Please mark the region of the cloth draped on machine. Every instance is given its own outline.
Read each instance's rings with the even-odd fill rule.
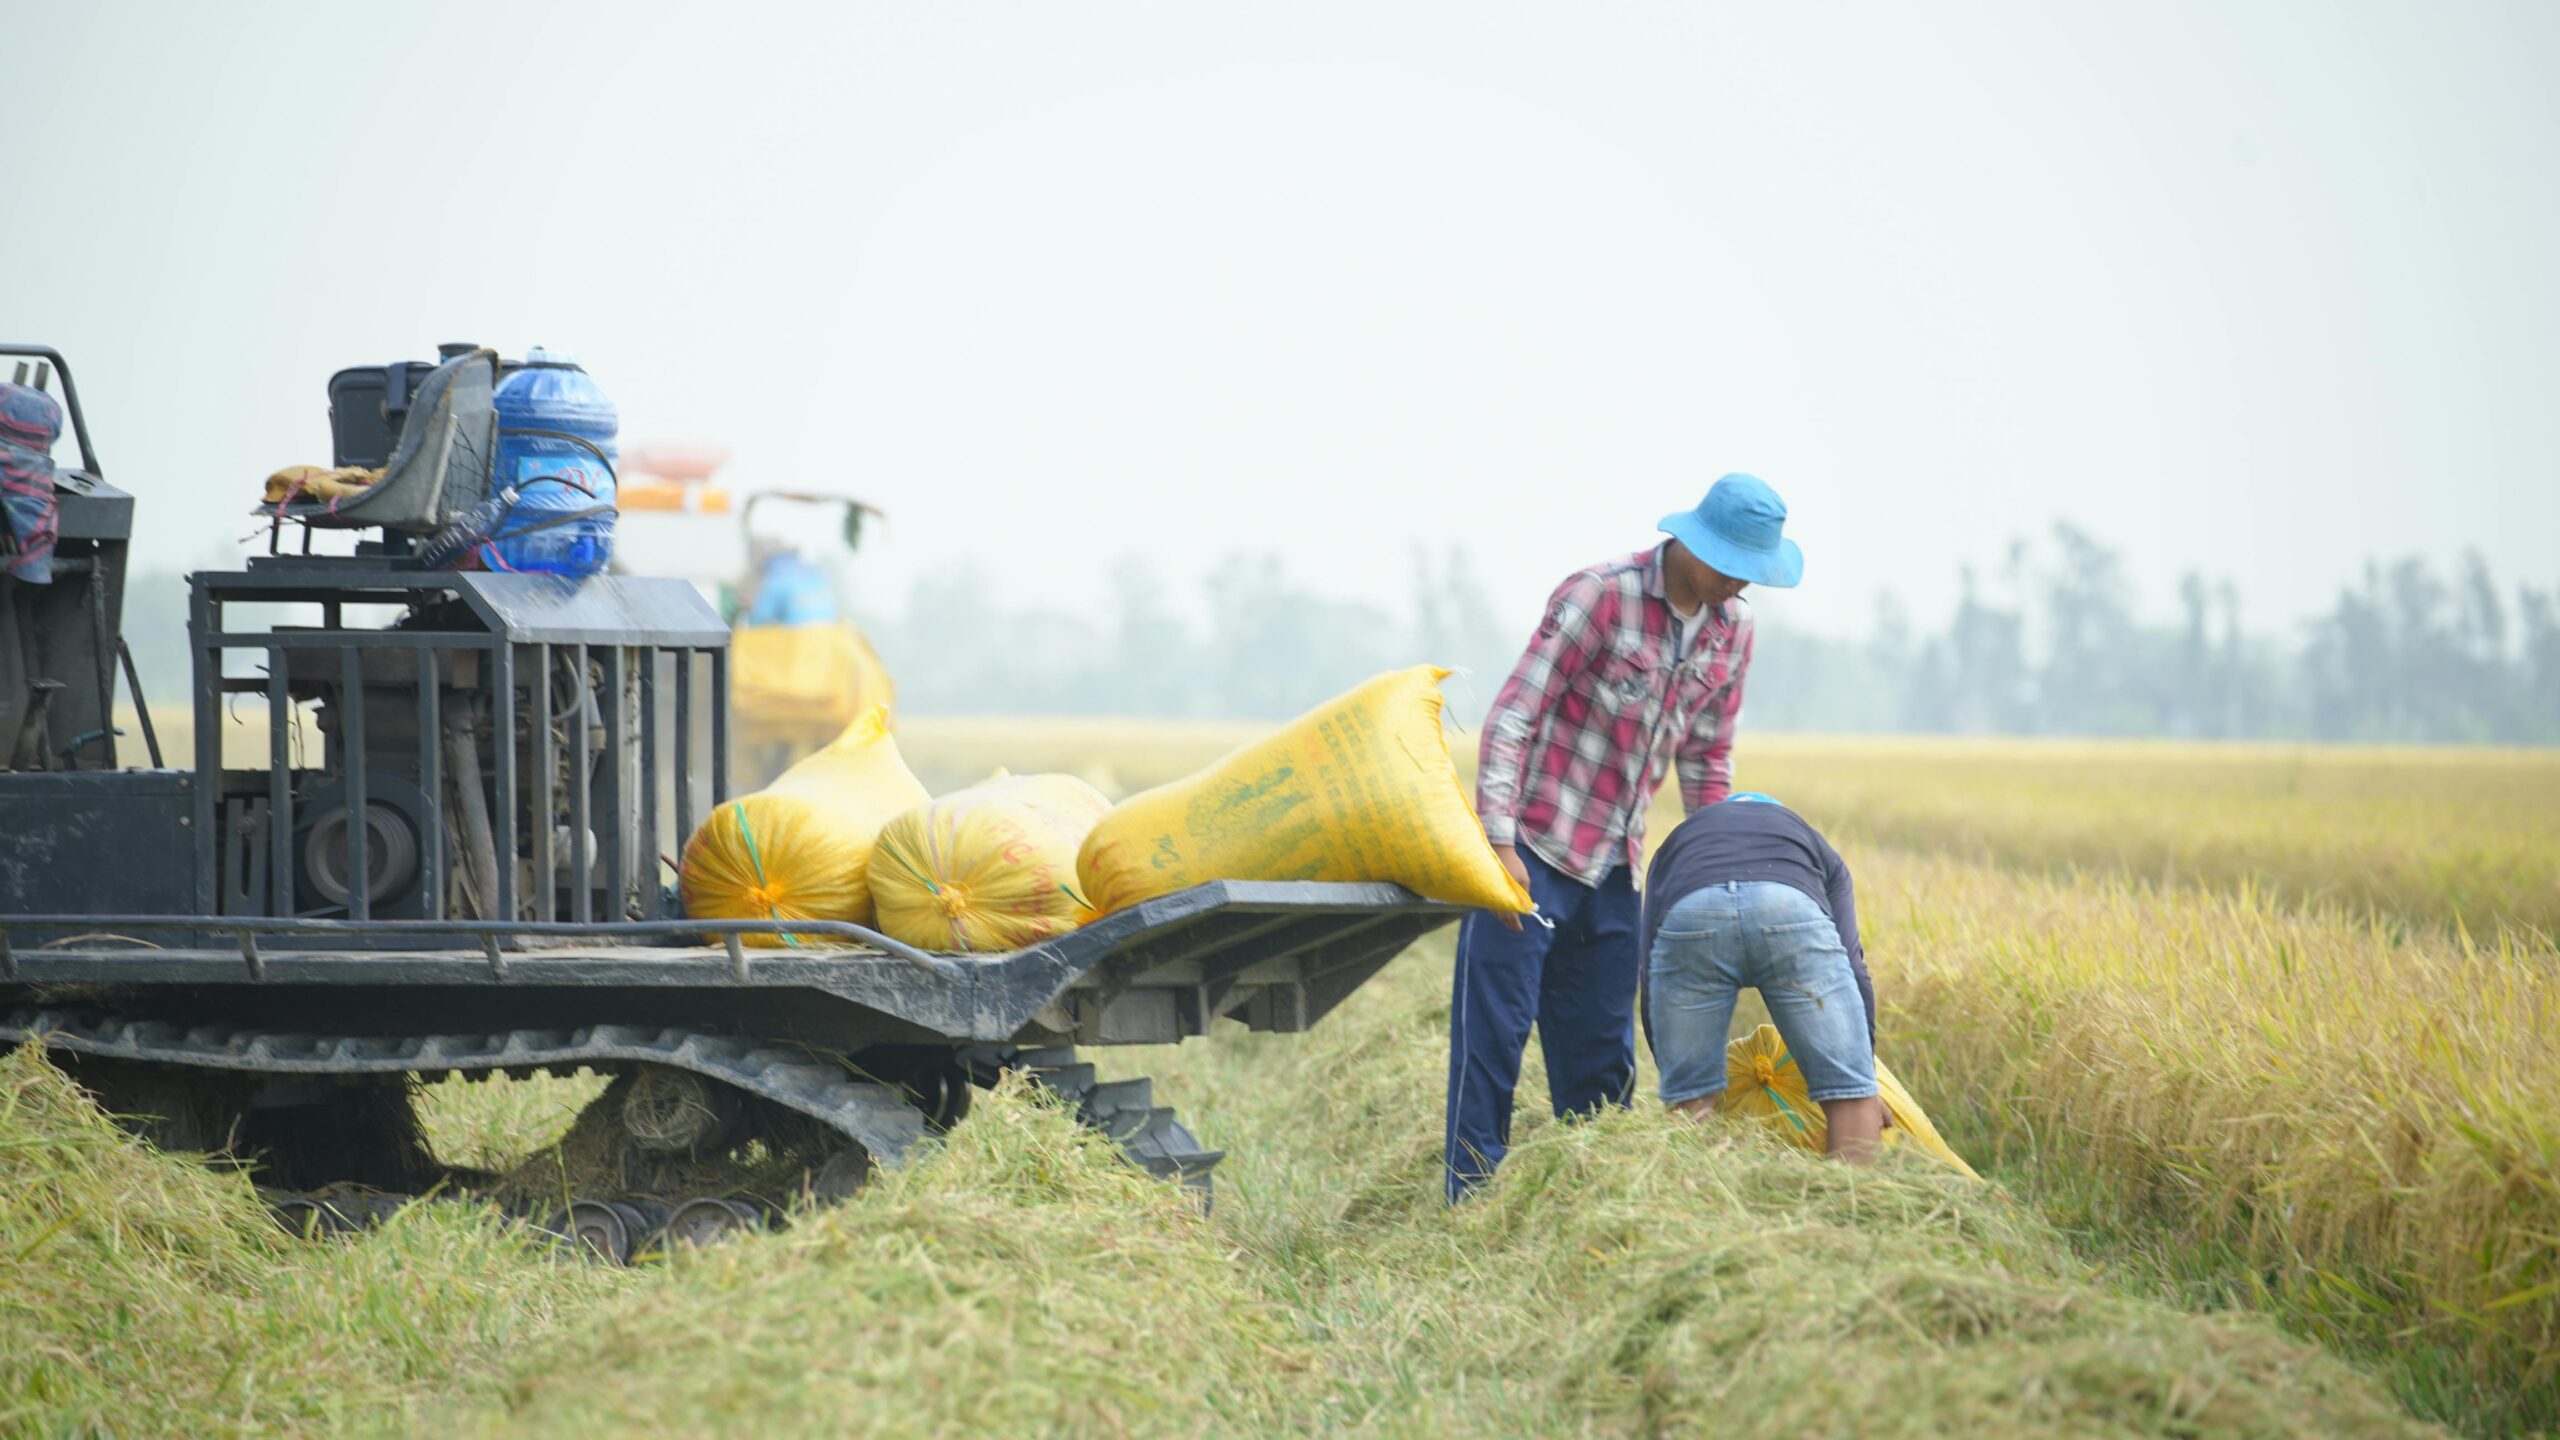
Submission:
[[[61,431],[62,410],[49,394],[25,385],[0,382],[0,509],[4,509],[13,549],[5,558],[6,573],[16,579],[39,584],[50,583],[57,530],[57,511],[54,490],[55,468],[50,452]]]

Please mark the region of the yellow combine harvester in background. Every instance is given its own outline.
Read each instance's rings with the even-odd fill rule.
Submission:
[[[841,557],[813,555],[797,541],[759,533],[752,522],[767,502],[840,510],[842,555],[858,548],[866,521],[881,517],[879,509],[848,497],[805,491],[759,490],[737,506],[713,477],[729,456],[725,446],[656,442],[632,447],[620,486],[620,542],[626,555],[648,572],[692,578],[731,624],[732,780],[744,789],[764,784],[800,758],[824,746],[869,707],[894,702],[895,684],[873,647],[844,613],[834,571]],[[702,521],[730,516],[738,515],[737,547],[720,543]]]

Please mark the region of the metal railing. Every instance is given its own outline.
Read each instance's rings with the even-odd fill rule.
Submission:
[[[255,942],[261,935],[295,935],[344,938],[449,937],[476,940],[497,979],[507,979],[507,941],[527,938],[664,939],[675,943],[661,948],[680,950],[705,937],[719,938],[729,956],[734,977],[744,982],[752,974],[744,937],[764,934],[854,941],[939,976],[944,973],[931,954],[862,925],[839,921],[774,919],[760,920],[659,919],[638,921],[538,922],[403,919],[382,921],[260,916],[146,916],[92,915],[11,915],[0,918],[0,981],[17,979],[17,952],[11,940],[12,931],[71,931],[105,938],[127,931],[223,934],[236,940],[250,979],[264,980],[266,955]]]

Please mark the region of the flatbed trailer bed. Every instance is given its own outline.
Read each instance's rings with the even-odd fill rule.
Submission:
[[[918,1141],[966,1114],[968,1087],[1018,1067],[1059,1091],[1144,1168],[1204,1187],[1216,1159],[1140,1081],[1101,1082],[1072,1046],[1177,1042],[1228,1016],[1255,1030],[1300,1031],[1315,1023],[1418,938],[1464,913],[1388,884],[1222,881],[1151,900],[1043,944],[998,955],[926,954],[858,926],[821,922],[634,922],[589,926],[167,916],[0,915],[0,1043],[39,1042],[84,1064],[135,1067],[210,1091],[252,1085],[273,1104],[279,1087],[308,1086],[501,1073],[680,1071],[817,1122],[860,1149],[864,1164],[896,1165]],[[779,930],[794,943],[759,949],[744,938]]]
[[[1213,1019],[1227,1015],[1256,1030],[1299,1031],[1314,1023],[1413,941],[1464,912],[1386,884],[1219,881],[1146,902],[1039,945],[1001,954],[926,954],[856,926],[819,922],[675,921],[543,926],[453,922],[281,920],[262,917],[0,916],[0,1009],[19,1010],[56,986],[113,987],[126,1007],[162,1008],[155,996],[213,1017],[234,997],[271,1016],[278,1006],[381,1024],[435,1009],[439,992],[487,1018],[535,1018],[588,992],[611,992],[620,1006],[699,1018],[701,1005],[742,1016],[792,1006],[791,1037],[848,1048],[927,1034],[942,1040],[1039,1044],[1162,1044],[1205,1033]],[[782,930],[791,944],[769,949],[743,943],[742,937]],[[417,948],[376,948],[405,937]]]

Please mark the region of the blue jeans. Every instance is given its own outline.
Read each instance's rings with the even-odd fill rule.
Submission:
[[[1523,917],[1521,931],[1513,932],[1490,914],[1476,913],[1463,921],[1453,983],[1444,1165],[1447,1196],[1453,1202],[1490,1177],[1506,1153],[1515,1091],[1529,1034],[1534,1023],[1546,1062],[1551,1105],[1558,1116],[1582,1115],[1631,1100],[1635,1081],[1634,1014],[1640,970],[1638,960],[1639,907],[1628,866],[1618,865],[1596,886],[1585,885],[1554,869],[1523,845],[1519,849],[1541,917]]]
[[[1816,1103],[1877,1095],[1874,1054],[1853,969],[1831,918],[1812,897],[1782,882],[1751,881],[1714,883],[1673,902],[1655,936],[1648,975],[1651,1036],[1666,1106],[1718,1094],[1727,1088],[1726,1046],[1740,988],[1758,988]]]

